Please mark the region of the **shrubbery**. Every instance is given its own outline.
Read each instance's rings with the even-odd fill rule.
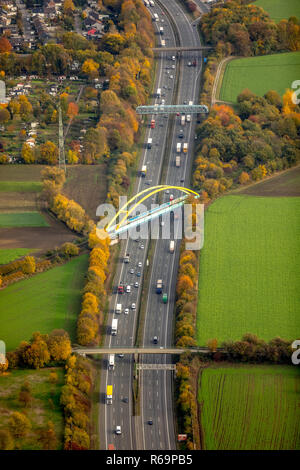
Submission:
[[[64,450],[86,450],[90,448],[89,427],[89,416],[91,405],[91,395],[92,375],[91,368],[87,360],[79,356],[71,355],[68,359],[66,365],[66,373],[65,380],[66,384],[63,386],[61,395],[60,402],[64,409],[65,423],[64,446]]]

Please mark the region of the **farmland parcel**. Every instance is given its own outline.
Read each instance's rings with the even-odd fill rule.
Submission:
[[[300,414],[299,403],[300,375],[299,368],[292,366],[265,366],[261,365],[251,366],[228,366],[210,367],[202,371],[199,381],[198,401],[200,405],[200,422],[202,430],[202,448],[209,450],[265,450],[277,450],[300,449]]]
[[[257,0],[254,4],[257,6],[262,7],[270,16],[277,24],[281,19],[288,19],[293,16],[300,17],[300,4],[299,0]]]
[[[290,340],[298,337],[300,333],[300,319],[297,313],[300,309],[298,292],[299,286],[299,265],[300,257],[299,246],[300,198],[239,196],[225,196],[211,205],[207,211],[205,223],[205,240],[200,259],[199,288],[199,297],[197,319],[197,337],[199,345],[205,345],[210,338],[217,338],[220,343],[225,340],[239,340],[245,333],[250,332],[265,340],[269,340],[277,336]]]
[[[53,329],[62,328],[68,331],[72,339],[74,340],[77,315],[80,307],[81,291],[88,262],[88,255],[83,255],[63,265],[34,276],[30,279],[18,282],[6,288],[1,292],[0,305],[1,338],[6,344],[7,351],[16,348],[22,340],[29,340],[33,332],[50,333]]]
[[[236,102],[238,96],[243,90],[247,88],[257,95],[262,96],[270,90],[275,90],[282,96],[288,88],[291,88],[292,82],[297,79],[300,62],[300,52],[292,52],[290,53],[276,54],[264,56],[231,60],[226,67],[222,83],[220,94],[220,100],[232,102]]]

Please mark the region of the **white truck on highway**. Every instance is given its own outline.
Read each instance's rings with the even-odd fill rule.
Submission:
[[[162,27],[160,27],[159,30],[160,35],[163,35],[164,33],[164,28]]]
[[[189,106],[192,106],[193,105],[193,101],[189,101]]]
[[[175,244],[174,240],[172,240],[170,241],[170,245],[169,247],[170,253],[174,253]]]
[[[147,166],[145,165],[143,165],[141,171],[141,175],[142,177],[146,177],[147,170]]]
[[[147,148],[150,149],[152,148],[152,138],[148,138],[147,144]]]
[[[162,293],[163,283],[161,279],[159,279],[157,280],[156,289],[156,293],[158,294]]]
[[[182,115],[181,118],[181,124],[182,126],[185,125],[185,115]]]
[[[116,355],[112,354],[110,356],[109,354],[108,365],[108,369],[110,370],[114,370],[115,366],[115,356]]]
[[[130,259],[130,255],[127,253],[124,257],[124,261],[123,259],[124,263],[129,263]]]
[[[122,308],[122,304],[118,303],[116,306],[115,313],[117,314],[121,314]]]
[[[181,161],[181,160],[180,156],[176,156],[175,166],[178,167],[180,167]]]
[[[183,146],[183,152],[186,153],[187,153],[188,149],[188,143],[184,143]]]
[[[118,323],[118,319],[114,319],[112,320],[111,333],[112,335],[116,335],[117,333]]]
[[[156,97],[159,98],[161,97],[161,90],[159,87],[157,90]]]
[[[177,153],[181,153],[181,143],[177,143],[177,145],[176,149]]]
[[[191,120],[191,115],[187,115],[186,118],[186,122],[190,122]]]

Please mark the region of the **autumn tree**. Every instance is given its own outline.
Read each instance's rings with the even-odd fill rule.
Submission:
[[[17,411],[12,413],[9,419],[9,427],[11,432],[13,436],[17,438],[24,437],[26,436],[31,428],[31,424],[30,421],[26,415]]]
[[[67,332],[61,329],[62,330],[53,330],[49,336],[47,343],[49,352],[52,360],[57,361],[65,361],[70,355],[72,351],[71,344],[69,336]]]
[[[64,0],[63,9],[63,10],[65,14],[69,14],[75,10],[75,8],[74,4],[72,0]]]
[[[26,344],[21,353],[22,359],[26,365],[28,365],[36,369],[41,368],[50,361],[50,355],[47,344],[47,338],[43,335],[37,332],[33,334],[30,344]]]
[[[212,339],[211,339],[207,341],[207,346],[211,352],[216,352],[217,346],[218,346],[218,342],[216,338]]]
[[[177,285],[177,294],[180,295],[185,291],[189,290],[193,288],[193,282],[189,276],[187,275],[183,275],[179,277]]]
[[[27,381],[22,384],[22,385],[19,392],[19,402],[25,407],[27,407],[31,402],[32,401],[31,390],[30,384]]]
[[[4,373],[8,368],[9,363],[7,357],[2,353],[0,353],[0,375]]]
[[[33,274],[35,271],[36,267],[35,258],[31,256],[26,256],[23,261],[21,269],[24,274]]]
[[[0,39],[0,53],[7,53],[11,52],[12,48],[12,46],[8,39],[4,36],[3,35]]]
[[[0,450],[13,450],[14,448],[14,441],[12,436],[8,429],[1,429],[0,432]]]
[[[71,102],[68,105],[68,107],[67,114],[70,119],[72,119],[78,115],[79,108],[78,107],[77,103]]]
[[[20,95],[18,98],[18,102],[20,106],[19,111],[19,113],[22,119],[26,121],[29,120],[31,113],[32,115],[33,110],[32,106],[28,99],[25,95]]]
[[[41,144],[39,148],[40,154],[40,162],[42,163],[51,164],[53,165],[57,164],[58,158],[58,149],[56,145],[52,142],[48,141],[43,144]]]
[[[97,77],[98,75],[99,64],[92,59],[86,59],[82,66],[82,72],[90,78],[88,79],[92,79]]]
[[[34,148],[30,145],[25,142],[22,147],[21,154],[22,157],[24,161],[24,163],[28,164],[35,163],[36,160]]]
[[[249,174],[247,172],[243,171],[240,175],[239,178],[239,182],[240,184],[244,184],[248,182],[250,178]]]
[[[39,437],[38,436],[38,441],[42,444],[43,450],[55,450],[57,446],[57,439],[56,434],[54,429],[54,425],[52,421],[47,422],[47,427],[38,431]]]
[[[9,111],[5,108],[1,108],[0,106],[0,123],[4,124],[8,122],[10,119],[10,115]]]

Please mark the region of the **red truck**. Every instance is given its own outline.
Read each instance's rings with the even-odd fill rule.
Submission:
[[[120,294],[124,294],[124,286],[123,285],[119,285],[118,288],[118,293]]]
[[[151,129],[154,129],[155,127],[155,121],[156,120],[152,119],[150,125]]]

